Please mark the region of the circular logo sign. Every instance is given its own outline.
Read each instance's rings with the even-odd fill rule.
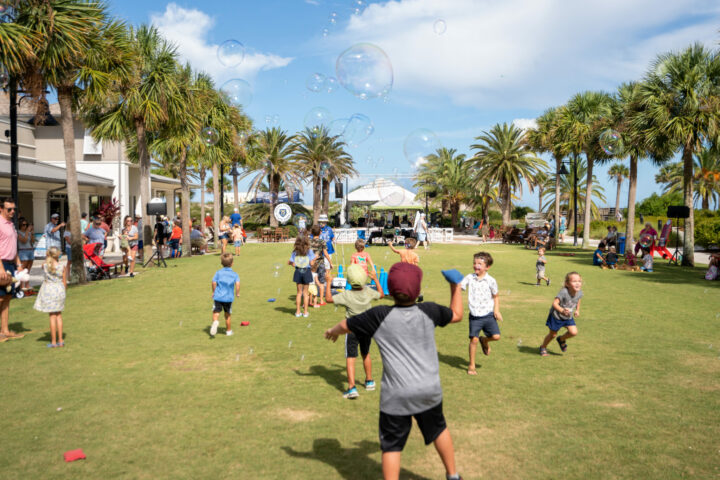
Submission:
[[[289,205],[285,204],[286,203],[281,203],[276,206],[274,210],[274,215],[277,220],[281,223],[285,223],[289,221],[292,216],[292,211]]]

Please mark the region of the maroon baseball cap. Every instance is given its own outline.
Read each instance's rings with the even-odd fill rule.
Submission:
[[[410,300],[414,300],[419,296],[421,289],[422,275],[422,271],[418,266],[408,263],[396,263],[390,268],[388,279],[388,285],[389,293],[393,296],[400,294],[404,294]]]

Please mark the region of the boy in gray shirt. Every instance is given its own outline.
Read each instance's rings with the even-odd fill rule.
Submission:
[[[460,478],[455,468],[454,451],[452,440],[442,410],[442,391],[439,374],[439,365],[434,336],[434,328],[461,321],[463,312],[460,284],[451,283],[450,308],[430,302],[418,304],[414,302],[420,293],[422,270],[415,265],[407,263],[396,263],[390,270],[388,278],[388,288],[395,301],[395,306],[378,306],[342,321],[325,332],[325,338],[335,341],[339,335],[350,332],[355,334],[359,340],[373,338],[378,345],[383,362],[383,374],[381,384],[380,417],[380,438],[384,479],[395,479],[399,478],[401,453],[407,440],[412,424],[412,416],[417,420],[426,444],[434,443],[446,470],[447,479],[456,480]]]

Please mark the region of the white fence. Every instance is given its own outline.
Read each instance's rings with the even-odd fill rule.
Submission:
[[[334,229],[335,237],[337,243],[353,243],[357,240],[359,231],[364,231],[366,240],[370,238],[370,228],[351,228],[349,229]],[[429,240],[433,243],[448,243],[453,241],[454,237],[454,233],[452,228],[429,228]]]

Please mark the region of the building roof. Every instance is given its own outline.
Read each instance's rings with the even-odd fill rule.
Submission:
[[[170,184],[179,186],[181,182],[179,179],[173,178],[151,173],[151,182]],[[200,185],[192,182],[188,182],[189,188],[200,188]]]
[[[20,180],[36,181],[65,184],[66,180],[66,169],[61,167],[40,162],[20,159],[18,162],[18,172]],[[115,186],[113,180],[98,176],[80,172],[77,172],[79,186],[80,185],[111,187]],[[0,177],[5,178],[10,178],[11,174],[11,165],[10,158],[0,158]]]

